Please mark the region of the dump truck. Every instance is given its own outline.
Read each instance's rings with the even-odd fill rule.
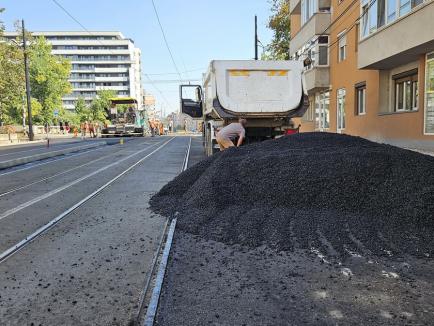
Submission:
[[[304,85],[304,62],[298,61],[215,60],[211,62],[207,72],[204,76],[202,85],[180,85],[180,98],[181,112],[194,118],[204,120],[202,129],[206,154],[211,156],[218,148],[216,137],[216,130],[242,118],[247,119],[246,136],[245,143],[249,143],[274,138],[297,129],[291,119],[303,116],[309,105],[308,97]]]
[[[132,98],[111,98],[111,107],[106,109],[106,118],[109,122],[102,130],[101,137],[132,136],[144,136],[144,111],[138,108],[137,100]],[[117,106],[122,105],[121,108]]]

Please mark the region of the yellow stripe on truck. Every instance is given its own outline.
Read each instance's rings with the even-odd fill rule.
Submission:
[[[231,76],[246,76],[246,77],[250,76],[250,71],[246,70],[229,70],[230,77]]]
[[[288,72],[285,70],[272,70],[268,71],[268,76],[287,76]]]
[[[242,76],[246,77],[250,76],[250,74],[251,70],[229,70],[230,77],[231,76]],[[288,71],[286,70],[267,70],[263,72],[266,72],[268,76],[286,76],[288,75]]]

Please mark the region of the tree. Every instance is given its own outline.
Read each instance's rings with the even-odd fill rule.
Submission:
[[[268,26],[273,32],[273,37],[270,44],[266,46],[265,51],[262,56],[262,60],[289,60],[290,25],[289,1],[285,0],[271,0],[271,10],[272,14],[268,22]]]
[[[116,92],[112,90],[99,90],[97,93],[97,97],[92,100],[90,107],[90,119],[93,121],[99,121],[104,122],[109,111],[111,104],[111,99],[116,97]]]
[[[70,62],[62,57],[51,54],[51,45],[46,42],[45,38],[41,37],[35,39],[30,48],[29,54],[30,60],[30,73],[31,95],[41,104],[42,108],[39,116],[35,117],[40,122],[47,124],[51,123],[54,117],[54,110],[62,108],[62,96],[71,92],[71,85],[68,80],[70,74],[71,66]]]
[[[1,42],[0,45],[0,125],[16,123],[21,122],[23,98],[25,87],[24,76],[23,55],[21,49],[16,46],[6,42]],[[3,22],[0,21],[0,37],[2,36],[4,29]],[[0,13],[4,11],[4,9],[0,7]]]
[[[86,103],[83,97],[79,97],[76,102],[75,105],[75,112],[80,122],[82,122],[86,121],[90,119],[90,112],[89,108]]]

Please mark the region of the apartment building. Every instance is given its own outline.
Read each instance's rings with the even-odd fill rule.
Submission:
[[[70,59],[72,66],[70,80],[73,90],[71,94],[66,95],[63,99],[63,104],[66,109],[74,109],[77,98],[82,97],[89,103],[95,98],[98,90],[106,89],[115,91],[118,97],[131,97],[137,99],[140,108],[143,104],[143,94],[141,76],[141,50],[136,47],[131,39],[126,38],[119,32],[77,32],[73,31],[61,32],[31,32],[34,37],[44,36],[52,45],[52,53]],[[14,38],[18,35],[14,32],[5,32],[5,38]]]
[[[434,149],[434,0],[290,0],[291,26],[290,56],[295,59],[310,57],[313,63],[306,68],[306,84],[310,102],[310,106],[304,117],[299,120],[302,131],[324,131],[353,134],[377,141],[408,147],[427,149]]]

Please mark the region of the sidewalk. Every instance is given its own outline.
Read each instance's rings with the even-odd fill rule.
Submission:
[[[28,138],[23,138],[19,139],[15,138],[17,140],[11,141],[1,140],[3,135],[8,136],[4,134],[0,134],[0,147],[18,146],[33,145],[46,143],[47,139],[45,134],[38,134],[33,137],[35,137],[33,141],[29,141]],[[62,142],[62,140],[78,141],[82,140],[81,136],[74,137],[74,134],[64,134],[66,135],[58,134],[53,134],[49,136],[50,143],[57,143]],[[87,137],[83,138],[86,139],[99,139],[100,137],[95,138]],[[56,140],[60,140],[59,142]]]

